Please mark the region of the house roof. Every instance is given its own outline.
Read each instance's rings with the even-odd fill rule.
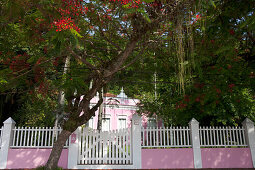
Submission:
[[[115,97],[117,96],[111,93],[106,93],[105,92],[104,97]]]

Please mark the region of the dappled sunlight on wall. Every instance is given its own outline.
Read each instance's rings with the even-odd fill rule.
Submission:
[[[253,168],[251,157],[250,149],[248,148],[201,148],[201,151],[203,168]]]
[[[9,149],[7,165],[7,169],[22,168],[34,168],[45,164],[47,161],[51,151],[51,149],[39,149],[35,148],[37,149]],[[58,165],[59,166],[63,168],[67,168],[68,156],[68,151],[67,149],[63,149]]]
[[[173,149],[142,149],[142,169],[161,169],[168,168],[166,169],[173,168],[194,168],[193,153],[192,149],[190,148],[180,148],[176,149],[172,148]]]

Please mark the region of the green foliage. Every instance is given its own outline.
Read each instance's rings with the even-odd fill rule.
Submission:
[[[139,97],[143,102],[143,112],[150,114],[156,113],[162,116],[166,122],[178,124],[186,124],[189,119],[195,116],[202,121],[213,124],[240,123],[241,119],[247,116],[251,118],[254,107],[254,80],[248,76],[254,71],[254,39],[254,5],[249,1],[198,1],[196,10],[191,8],[193,15],[188,12],[178,11],[182,13],[179,18],[183,17],[183,48],[187,50],[183,61],[177,61],[178,50],[176,26],[177,20],[160,22],[159,27],[140,41],[137,47],[129,57],[125,64],[131,62],[135,57],[140,55],[143,46],[147,46],[138,61],[124,71],[115,74],[111,83],[106,89],[117,95],[122,86],[129,97]],[[43,121],[44,116],[48,117],[47,112],[51,115],[57,108],[56,104],[48,104],[56,100],[58,91],[63,90],[68,98],[72,98],[74,93],[80,95],[88,91],[90,80],[96,78],[95,74],[91,77],[92,70],[73,55],[70,50],[84,58],[98,69],[104,69],[115,60],[119,53],[126,45],[133,32],[133,25],[141,26],[150,24],[155,16],[147,11],[143,3],[139,4],[139,8],[130,8],[131,3],[123,6],[120,2],[112,3],[98,0],[90,1],[83,1],[83,5],[88,8],[86,15],[76,17],[75,24],[80,28],[80,32],[72,28],[56,32],[55,26],[51,27],[54,22],[62,17],[57,9],[61,6],[61,1],[7,1],[3,3],[3,14],[0,18],[1,23],[7,23],[1,25],[0,42],[1,53],[0,92],[24,91],[24,95],[20,115],[27,115],[25,109],[29,110],[28,117],[35,118],[26,122],[24,116],[20,118],[22,123],[31,124],[51,124]],[[178,74],[179,65],[187,71],[184,77],[186,92],[190,99],[189,103],[182,102],[182,108],[177,108],[186,97],[179,95]],[[7,59],[14,60],[14,56],[20,55],[25,56],[21,64],[29,64],[28,68],[11,69],[8,64],[4,64]],[[67,72],[63,74],[64,61],[67,55],[72,57],[70,66]],[[31,96],[26,94],[29,90],[35,92],[35,100],[30,100]],[[143,22],[136,23],[135,15],[140,16],[144,19]],[[201,18],[191,23],[198,13]],[[155,87],[154,73],[157,73],[157,82]],[[143,2],[150,3],[156,2],[153,0],[144,0]],[[203,88],[196,88],[197,84],[203,85]],[[48,97],[47,93],[53,93],[52,97]],[[39,2],[41,8],[36,8]],[[191,48],[192,40],[195,45]],[[52,123],[53,117],[49,116]],[[233,84],[232,89],[228,87]],[[196,102],[197,97],[200,101]],[[43,100],[47,102],[38,102]]]
[[[177,62],[174,59],[175,55],[175,49],[169,46],[169,51],[162,48],[160,53],[156,51],[156,55],[163,61],[157,61],[158,80],[160,80],[157,86],[157,97],[155,98],[154,91],[149,92],[141,95],[142,105],[140,112],[145,112],[150,115],[155,113],[162,118],[166,124],[186,125],[194,117],[203,125],[241,125],[241,122],[247,117],[254,121],[255,97],[254,60],[255,52],[254,45],[254,36],[253,31],[249,28],[253,28],[254,12],[254,5],[247,1],[235,3],[233,1],[225,2],[211,1],[212,5],[208,7],[206,4],[202,4],[201,12],[202,20],[197,22],[193,23],[194,28],[192,33],[195,45],[193,53],[195,66],[192,70],[185,75],[185,95],[178,95],[178,82],[176,70],[170,65]],[[190,67],[191,62],[187,60],[179,64],[184,64],[187,69]],[[215,7],[218,12],[215,14]],[[204,8],[208,12],[203,12]],[[160,82],[169,82],[167,84]]]
[[[50,127],[54,126],[55,114],[57,111],[57,100],[53,98],[50,97],[52,96],[43,96],[43,95],[39,93],[35,93],[27,96],[23,96],[21,100],[25,101],[24,102],[17,112],[14,114],[13,118],[17,123],[18,126],[42,127]]]

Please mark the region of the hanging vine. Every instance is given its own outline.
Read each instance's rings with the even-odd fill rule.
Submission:
[[[176,67],[178,84],[177,87],[179,95],[185,95],[185,85],[188,84],[192,83],[192,72],[195,68],[194,47],[193,28],[193,24],[199,20],[200,19],[200,15],[196,12],[197,10],[195,7],[194,13],[197,16],[193,17],[192,15],[193,13],[191,8],[190,7],[189,2],[185,3],[187,4],[184,4],[186,9],[190,8],[188,13],[184,13],[182,8],[179,9],[177,15],[175,26],[174,42],[175,46],[177,63]],[[201,6],[199,1],[198,6],[199,10]],[[173,42],[168,42],[171,43]]]

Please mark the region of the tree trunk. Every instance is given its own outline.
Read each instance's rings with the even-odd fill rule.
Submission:
[[[56,117],[55,121],[54,128],[57,128],[59,124],[59,121],[62,117],[63,119],[64,113],[64,107],[65,99],[65,95],[63,90],[60,90],[58,97],[58,101],[60,108],[60,112],[58,112],[56,113]],[[63,74],[64,75],[66,74],[68,69],[70,66],[70,60],[71,58],[69,54],[66,58],[64,67]]]
[[[98,113],[98,117],[97,130],[101,131],[102,129],[102,122],[103,108],[103,103],[101,103],[99,107]],[[103,87],[100,92],[99,90],[99,99],[102,99],[103,101]]]
[[[63,148],[68,138],[71,134],[72,132],[65,130],[63,130],[59,135],[57,141],[54,143],[53,148],[51,152],[50,156],[46,164],[45,169],[48,170],[52,170],[52,169],[57,167],[60,156]]]

